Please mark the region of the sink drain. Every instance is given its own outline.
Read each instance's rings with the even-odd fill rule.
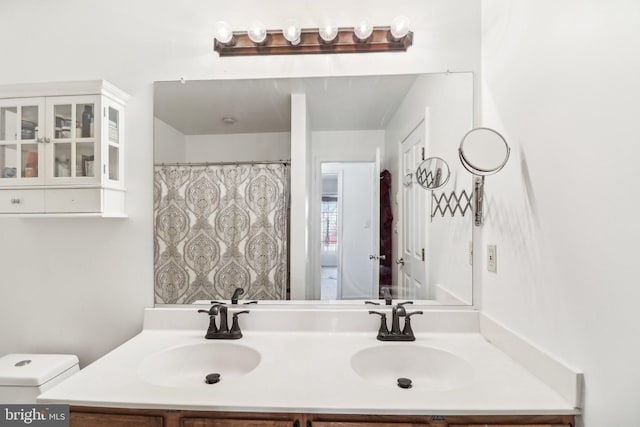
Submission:
[[[404,378],[399,378],[397,379],[397,383],[398,387],[405,389],[408,389],[412,387],[412,380],[408,378],[406,378],[402,377]]]
[[[218,373],[210,373],[212,374],[208,374],[205,378],[205,383],[210,384],[214,384],[219,382],[221,377],[222,376]]]

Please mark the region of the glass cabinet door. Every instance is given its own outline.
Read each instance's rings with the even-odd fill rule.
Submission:
[[[105,133],[107,162],[106,163],[107,180],[121,183],[123,179],[122,172],[122,167],[123,163],[122,154],[123,122],[123,114],[122,107],[110,101],[106,101]]]
[[[50,137],[47,149],[47,182],[62,184],[99,182],[100,178],[99,122],[100,104],[98,97],[74,96],[72,97],[63,97],[47,98],[47,125]]]
[[[42,98],[22,98],[24,99],[0,100],[0,186],[23,185],[32,185],[43,184],[43,145],[44,140],[40,132],[44,119],[44,102]]]

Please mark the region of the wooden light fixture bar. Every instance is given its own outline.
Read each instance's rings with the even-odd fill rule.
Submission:
[[[287,41],[280,30],[267,30],[267,37],[264,43],[259,46],[249,39],[248,32],[233,32],[233,41],[226,45],[214,38],[214,50],[222,56],[267,55],[316,54],[377,52],[406,51],[412,45],[413,35],[411,31],[400,40],[394,40],[390,32],[390,27],[374,27],[371,35],[366,41],[359,41],[355,35],[353,28],[339,28],[337,37],[331,42],[325,42],[319,35],[319,29],[302,29],[299,44],[293,45]]]

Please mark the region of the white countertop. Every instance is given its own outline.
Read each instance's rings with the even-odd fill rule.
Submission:
[[[575,406],[473,330],[416,333],[416,342],[392,343],[376,341],[377,321],[371,321],[365,311],[345,315],[351,319],[363,317],[367,321],[347,332],[332,330],[345,321],[323,322],[310,320],[307,324],[330,325],[312,330],[284,330],[268,331],[258,310],[252,310],[253,321],[244,321],[242,340],[204,340],[208,319],[191,314],[192,310],[178,312],[187,322],[176,321],[173,329],[164,328],[171,309],[154,309],[165,311],[148,313],[144,331],[38,398],[38,403],[65,403],[79,406],[266,412],[444,415],[505,415],[578,414]],[[472,374],[464,384],[454,389],[435,390],[416,381],[411,389],[400,389],[395,383],[379,384],[363,379],[352,370],[350,362],[352,355],[365,348],[387,345],[422,346],[438,349],[457,355],[471,366]],[[252,348],[260,353],[260,363],[254,370],[243,376],[223,378],[218,384],[197,383],[189,386],[173,387],[151,384],[139,374],[139,368],[149,356],[174,347],[202,343],[213,346],[240,345]],[[415,321],[413,330],[429,330],[420,323]],[[305,316],[303,309],[295,316]],[[263,316],[274,316],[273,311]]]

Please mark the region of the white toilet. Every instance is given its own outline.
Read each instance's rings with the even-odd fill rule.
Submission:
[[[76,355],[48,354],[8,354],[0,358],[0,404],[35,404],[37,396],[79,371],[79,361]]]

